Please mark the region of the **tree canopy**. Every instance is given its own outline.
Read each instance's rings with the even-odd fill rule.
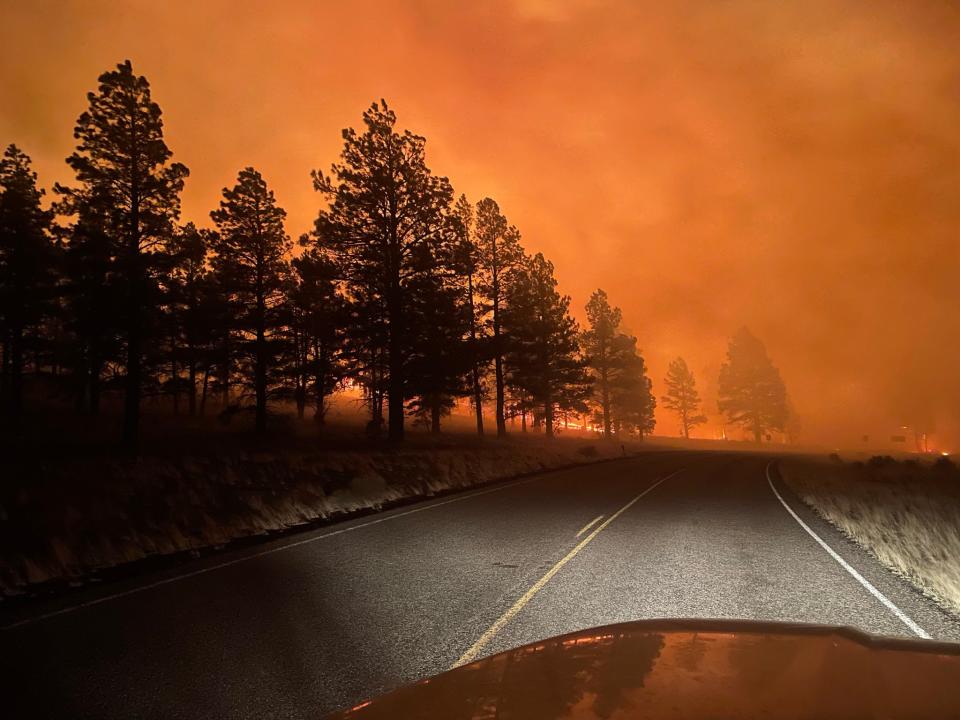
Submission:
[[[108,260],[116,266],[114,277],[126,300],[120,307],[122,339],[126,347],[123,437],[128,446],[136,445],[139,431],[140,405],[144,379],[143,356],[146,341],[154,334],[155,288],[164,250],[180,211],[180,193],[189,170],[183,164],[171,162],[172,152],[165,143],[160,106],[152,100],[149,82],[144,76],[136,76],[128,60],[100,76],[98,90],[87,95],[89,106],[77,119],[74,135],[78,142],[75,152],[66,161],[76,174],[77,188],[57,186],[57,191],[64,197],[59,209],[66,214],[79,215],[93,203],[102,209],[104,221],[98,229],[106,240]]]
[[[376,377],[387,375],[388,432],[391,440],[403,439],[405,406],[409,395],[410,330],[416,323],[416,294],[425,284],[422,279],[434,272],[443,272],[444,261],[450,256],[446,246],[454,240],[448,211],[454,194],[447,178],[434,175],[426,164],[425,139],[407,130],[397,131],[397,116],[383,100],[363,112],[364,132],[348,128],[342,132],[344,143],[340,162],[333,165],[329,174],[314,170],[314,187],[329,203],[318,215],[314,233],[318,245],[339,256],[349,299],[357,304],[356,322],[381,326],[363,335],[380,339],[380,345],[366,348],[380,364]]]
[[[740,425],[752,433],[755,441],[760,443],[771,430],[784,431],[788,416],[787,397],[785,386],[777,368],[773,365],[762,342],[745,327],[737,331],[729,342],[726,359],[720,368],[718,408],[731,424]]]
[[[707,421],[706,416],[700,413],[700,397],[696,388],[695,379],[686,362],[682,357],[678,357],[670,363],[664,382],[667,389],[662,399],[664,407],[676,413],[680,421],[681,429],[684,438],[689,438],[691,429]]]

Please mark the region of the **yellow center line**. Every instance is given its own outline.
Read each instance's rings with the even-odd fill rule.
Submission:
[[[591,527],[599,521],[605,516],[601,515],[593,519],[577,532],[575,537],[579,538],[582,535]]]
[[[627,503],[600,525],[581,541],[564,557],[559,561],[542,577],[495,622],[454,664],[451,669],[467,664],[475,660],[485,647],[529,602],[558,572],[612,522],[645,495],[650,492],[663,482],[681,472],[683,467],[657,481]]]

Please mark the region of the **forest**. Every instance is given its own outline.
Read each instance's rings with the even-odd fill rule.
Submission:
[[[478,434],[506,435],[509,421],[550,436],[572,422],[610,436],[650,434],[654,429],[657,400],[637,339],[623,330],[621,312],[601,288],[585,304],[586,325],[581,328],[571,313],[571,298],[560,291],[552,262],[523,246],[521,233],[491,197],[473,202],[427,166],[425,138],[399,126],[395,111],[382,99],[364,111],[360,128],[344,129],[341,157],[328,168],[312,171],[319,210],[312,231],[294,240],[285,231],[285,214],[264,177],[253,167],[243,167],[203,225],[180,221],[180,195],[190,173],[165,143],[160,106],[152,99],[149,82],[127,61],[102,74],[75,126],[76,149],[66,160],[74,180],[53,185],[52,201],[47,203],[28,155],[11,143],[0,160],[0,399],[5,423],[16,426],[40,396],[81,417],[97,415],[110,402],[120,409],[122,445],[136,450],[145,405],[158,402],[175,417],[248,415],[254,431],[263,435],[280,407],[296,407],[296,417],[323,425],[333,395],[350,387],[363,398],[369,435],[401,442],[409,423],[423,424],[435,433],[458,402],[471,405]],[[719,412],[758,443],[786,429],[789,405],[784,383],[761,342],[743,327],[733,335],[719,377]],[[676,414],[684,438],[707,420],[692,371],[677,357],[665,377],[661,406]]]

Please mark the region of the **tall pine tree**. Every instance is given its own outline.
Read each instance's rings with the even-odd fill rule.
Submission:
[[[319,213],[314,232],[321,247],[334,253],[345,274],[348,297],[359,305],[354,321],[368,325],[369,333],[357,328],[368,341],[377,338],[379,329],[385,330],[385,345],[367,347],[371,362],[383,357],[387,380],[388,429],[390,440],[402,441],[412,349],[411,329],[417,322],[410,314],[418,312],[414,296],[421,278],[439,270],[434,263],[449,255],[441,249],[452,241],[451,226],[447,216],[453,193],[447,178],[433,175],[426,164],[425,139],[408,131],[398,132],[396,115],[384,101],[372,105],[363,115],[364,131],[343,130],[344,145],[340,162],[333,165],[330,174],[314,171],[314,187],[328,200],[328,207]]]
[[[744,326],[731,338],[728,347],[727,358],[720,368],[718,388],[718,407],[730,423],[740,425],[752,433],[755,441],[759,443],[772,430],[784,431],[788,416],[788,410],[786,390],[778,370],[772,363],[762,342]]]
[[[244,354],[252,366],[252,383],[255,399],[255,429],[260,434],[266,430],[269,393],[272,385],[277,382],[275,361],[280,351],[285,279],[288,269],[286,258],[292,247],[284,228],[285,211],[277,205],[274,195],[260,174],[254,168],[248,167],[240,171],[236,185],[232,188],[225,188],[219,209],[210,213],[219,231],[213,240],[214,262],[227,292],[234,301],[237,312],[235,320]]]
[[[666,393],[662,398],[663,406],[679,415],[682,434],[684,438],[689,438],[691,429],[698,425],[706,422],[708,418],[700,413],[700,397],[696,388],[695,379],[683,357],[678,357],[670,363],[667,374],[664,381],[667,389]]]
[[[32,170],[30,158],[14,145],[9,145],[0,161],[0,351],[2,355],[2,368],[0,372],[0,403],[5,414],[16,417],[23,411],[23,382],[26,351],[35,346],[35,335],[43,320],[52,310],[55,280],[55,249],[50,236],[51,213],[41,208],[42,191],[36,186],[37,174]]]
[[[139,433],[140,405],[144,377],[143,364],[144,349],[152,327],[152,289],[164,244],[169,238],[179,213],[179,197],[188,170],[183,164],[170,162],[172,153],[164,141],[160,107],[152,100],[149,83],[145,77],[135,75],[129,60],[100,76],[98,92],[88,94],[89,108],[78,117],[74,133],[78,143],[76,150],[67,160],[80,184],[78,189],[58,187],[58,192],[69,198],[79,193],[88,197],[95,196],[108,204],[114,214],[107,233],[125,297],[122,320],[122,335],[125,346],[125,390],[123,440],[129,446],[135,446]]]
[[[341,353],[343,338],[340,328],[345,319],[343,298],[339,290],[339,268],[328,255],[313,246],[292,261],[293,274],[287,300],[288,306],[291,340],[287,351],[293,354],[289,370],[294,382],[294,394],[299,418],[303,416],[307,404],[312,402],[314,422],[323,425],[327,415],[327,399],[335,390],[343,375]],[[301,238],[301,244],[308,245],[306,238]]]
[[[579,328],[569,312],[570,298],[557,292],[553,265],[539,253],[512,272],[506,290],[506,302],[503,312],[503,328],[508,350],[505,357],[510,383],[532,399],[541,410],[546,434],[551,437],[554,433],[557,409],[561,404],[572,405],[589,394],[591,383],[579,351]]]
[[[482,299],[479,311],[485,319],[485,326],[490,337],[490,351],[494,367],[496,400],[495,413],[498,437],[506,435],[504,354],[506,350],[502,331],[507,281],[511,273],[524,262],[524,254],[517,229],[509,225],[496,202],[488,197],[477,203],[475,225],[475,242],[478,260],[477,290]]]
[[[652,391],[652,382],[647,373],[644,359],[637,347],[637,338],[619,332],[612,340],[610,348],[610,364],[614,370],[610,377],[610,391],[611,415],[617,432],[636,432],[642,438],[653,431],[656,423],[655,415],[656,401]]]
[[[482,436],[484,432],[483,404],[484,394],[483,382],[488,368],[487,350],[480,326],[482,307],[477,301],[477,282],[480,271],[480,255],[474,232],[474,209],[464,194],[456,202],[452,217],[456,238],[454,261],[458,272],[463,281],[463,290],[469,325],[469,356],[471,392],[475,415],[477,433]]]
[[[198,379],[208,377],[210,338],[214,331],[213,300],[210,286],[212,281],[208,263],[212,233],[199,229],[192,223],[188,223],[175,234],[170,246],[169,269],[165,276],[169,313],[168,326],[171,338],[171,391],[176,402],[181,387],[186,390],[189,416],[196,416],[198,407]],[[186,377],[182,380],[179,375],[180,368],[186,371]]]
[[[611,434],[612,423],[611,402],[611,381],[618,370],[614,365],[612,347],[618,334],[622,315],[619,308],[611,306],[606,292],[599,288],[591,296],[586,306],[588,329],[583,333],[582,340],[586,360],[594,379],[594,385],[599,401],[603,436],[609,438]]]

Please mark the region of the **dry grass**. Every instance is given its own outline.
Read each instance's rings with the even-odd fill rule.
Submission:
[[[960,614],[960,474],[951,463],[941,462],[934,466],[913,461],[898,462],[887,458],[875,458],[865,463],[792,459],[781,463],[781,475],[795,493],[824,518],[878,558],[885,566],[906,578],[924,593],[955,614]]]
[[[541,436],[511,437],[501,440],[452,433],[439,439],[416,433],[401,448],[357,439],[340,451],[328,449],[329,437],[315,444],[295,438],[279,441],[273,451],[254,446],[250,451],[238,450],[239,435],[225,434],[218,454],[126,457],[84,456],[0,463],[0,597],[31,592],[39,587],[76,582],[124,564],[183,553],[197,552],[245,538],[279,532],[458,489],[464,489],[510,477],[639,452],[642,446],[568,437],[549,440]]]

